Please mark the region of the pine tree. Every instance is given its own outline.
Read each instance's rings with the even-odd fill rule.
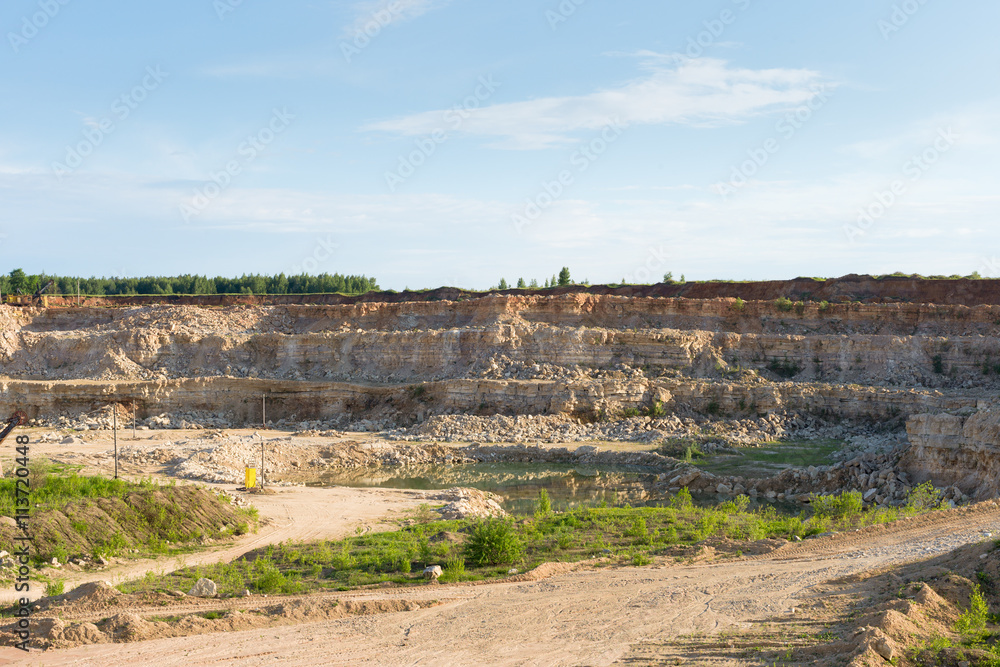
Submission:
[[[517,288],[520,289],[525,289],[527,286],[524,279],[523,278],[519,278],[517,284]]]
[[[505,290],[509,289],[509,287],[505,279],[501,277],[498,287],[499,290]]]
[[[572,284],[570,273],[568,267],[562,267],[561,271],[559,272],[558,283],[559,286],[567,286]]]

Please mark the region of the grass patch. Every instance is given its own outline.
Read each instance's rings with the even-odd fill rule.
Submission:
[[[33,539],[32,555],[37,563],[48,562],[54,557],[64,564],[74,557],[94,558],[127,555],[167,555],[189,552],[199,547],[203,540],[225,538],[251,529],[256,523],[256,510],[238,509],[209,491],[193,486],[160,485],[148,480],[137,482],[92,476],[82,476],[40,460],[33,463],[31,469],[31,514],[28,521]],[[0,515],[14,517],[15,482],[13,478],[0,479]],[[13,553],[19,531],[15,526],[0,525],[0,548]]]
[[[832,439],[816,439],[814,440],[792,440],[764,443],[757,447],[740,448],[737,453],[716,455],[694,461],[700,467],[716,474],[725,475],[733,474],[764,477],[779,473],[788,468],[828,465],[832,462],[831,455],[843,447],[843,441]]]
[[[573,561],[601,557],[622,565],[647,565],[657,556],[694,555],[687,549],[707,539],[757,540],[767,538],[802,538],[832,530],[844,530],[881,523],[928,510],[921,507],[861,509],[860,494],[848,494],[818,502],[819,511],[805,510],[798,514],[783,513],[771,506],[750,510],[750,499],[743,495],[713,507],[695,507],[688,489],[682,489],[667,507],[599,507],[538,514],[515,521],[511,519],[434,521],[406,526],[397,531],[355,536],[344,540],[272,545],[232,563],[183,569],[164,576],[151,576],[119,587],[125,592],[188,590],[200,576],[214,580],[222,596],[241,596],[245,588],[257,593],[295,593],[317,590],[344,590],[373,585],[415,585],[424,583],[422,572],[426,566],[441,565],[444,571],[442,582],[472,581],[506,576],[511,565],[523,570],[551,561]]]

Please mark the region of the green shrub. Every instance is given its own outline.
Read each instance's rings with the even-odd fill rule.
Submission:
[[[785,297],[781,297],[774,302],[777,309],[782,312],[788,312],[792,310],[795,304],[789,299]]]
[[[941,508],[941,499],[938,492],[929,480],[911,489],[907,497],[907,502],[906,509],[910,512],[917,512]]]
[[[548,515],[551,511],[551,502],[547,490],[543,488],[539,490],[536,514],[540,516]]]
[[[62,595],[64,592],[64,580],[60,579],[47,583],[45,587],[45,597],[51,597]]]
[[[457,582],[461,581],[465,575],[465,560],[461,558],[456,558],[448,560],[439,579],[442,583]]]
[[[254,561],[251,571],[252,583],[257,590],[262,593],[273,593],[281,591],[285,586],[287,582],[285,577],[274,563],[269,558],[259,558]]]
[[[933,371],[937,374],[944,374],[943,360],[942,355],[938,354],[932,358]]]
[[[738,312],[744,311],[745,307],[745,302],[742,298],[737,297],[732,305],[732,309]]]
[[[635,517],[625,533],[627,536],[635,538],[644,539],[648,538],[648,528],[645,519],[641,517]]]
[[[663,403],[657,400],[647,411],[647,416],[654,418],[662,418],[666,416],[667,412],[663,405]]]
[[[638,567],[648,565],[654,561],[647,554],[640,552],[634,555],[632,559],[632,564]]]
[[[513,523],[508,519],[491,518],[476,522],[472,528],[470,537],[465,549],[466,556],[476,566],[510,564],[515,562],[521,558],[524,546]]]
[[[965,637],[967,641],[979,641],[983,636],[989,611],[988,606],[981,592],[979,585],[975,585],[970,596],[970,608],[961,614],[955,624],[954,629]]]
[[[788,379],[797,375],[801,372],[801,368],[796,362],[786,359],[779,361],[775,359],[771,361],[767,368],[782,378]]]
[[[670,507],[680,510],[689,510],[693,508],[693,499],[688,487],[683,487],[678,491],[670,501]]]
[[[863,512],[863,494],[859,491],[849,491],[836,496],[815,496],[811,503],[815,517],[827,517],[839,519],[849,518],[859,515]]]

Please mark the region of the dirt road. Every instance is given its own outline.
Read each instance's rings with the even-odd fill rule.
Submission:
[[[1000,510],[993,503],[972,509],[938,513],[892,524],[786,546],[766,556],[696,565],[665,563],[643,568],[583,569],[536,581],[490,585],[439,586],[347,594],[343,597],[426,599],[442,600],[443,605],[418,611],[360,617],[268,629],[120,644],[93,645],[26,656],[13,649],[0,650],[0,659],[23,665],[109,665],[113,664],[188,665],[483,665],[608,665],[624,658],[635,645],[663,642],[681,635],[751,627],[755,621],[788,614],[792,607],[806,608],[817,603],[817,586],[832,579],[935,556],[1000,531]]]

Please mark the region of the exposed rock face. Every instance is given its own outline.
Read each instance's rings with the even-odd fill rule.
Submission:
[[[931,479],[937,485],[953,484],[974,499],[983,499],[1000,495],[1000,403],[984,403],[972,414],[921,414],[912,416],[907,422],[907,433],[912,446],[900,464],[919,480]]]
[[[908,415],[962,410],[1000,385],[1000,305],[959,306],[906,303],[840,303],[750,301],[794,283],[796,299],[865,294],[887,282],[844,278],[840,281],[719,285],[748,299],[714,298],[699,285],[632,289],[629,296],[562,290],[552,295],[517,294],[471,298],[455,290],[452,301],[407,300],[401,295],[381,301],[335,298],[329,305],[237,306],[206,308],[186,305],[113,308],[22,309],[0,305],[0,377],[0,412],[21,408],[34,418],[87,413],[113,401],[136,402],[138,415],[153,427],[184,427],[188,420],[159,417],[202,412],[204,426],[239,426],[261,420],[260,395],[268,394],[267,416],[271,419],[372,421],[362,431],[423,423],[429,416],[450,414],[571,415],[582,419],[660,404],[666,413],[698,412],[744,418],[780,411],[807,413],[851,420],[902,422]],[[908,295],[926,293],[904,281],[892,283]],[[982,286],[944,280],[954,289],[983,290]],[[104,418],[87,427],[104,428]]]
[[[410,382],[462,377],[490,371],[492,357],[504,357],[510,363],[523,364],[521,379],[546,379],[544,364],[604,368],[624,360],[635,366],[676,369],[695,376],[712,376],[733,366],[763,371],[776,362],[800,380],[936,386],[961,381],[983,384],[982,366],[1000,355],[994,336],[1000,333],[1000,306],[957,307],[904,304],[842,304],[826,307],[810,302],[784,312],[770,302],[748,303],[736,311],[733,299],[694,300],[571,294],[560,296],[496,296],[457,302],[364,303],[335,306],[232,307],[225,309],[156,306],[116,309],[0,310],[0,373],[27,379],[71,379],[144,380],[215,376],[285,380]],[[934,370],[936,357],[944,369],[950,376]]]

